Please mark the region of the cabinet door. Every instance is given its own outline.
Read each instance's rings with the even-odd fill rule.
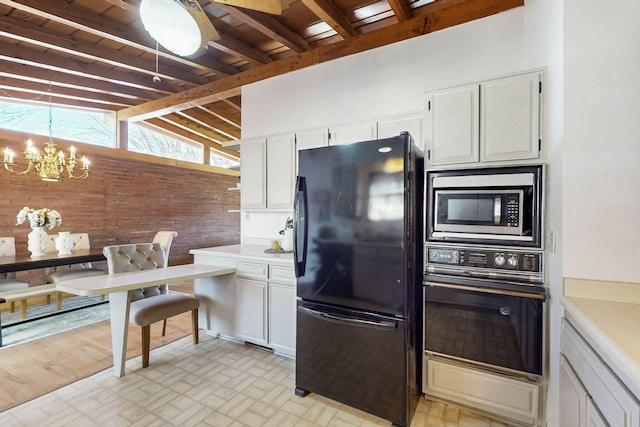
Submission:
[[[266,182],[267,204],[267,208],[274,209],[293,209],[293,198],[295,179],[295,136],[291,134],[282,136],[268,137],[266,144],[266,167],[267,177]],[[244,150],[242,154],[244,157]]]
[[[329,144],[334,145],[348,144],[356,142],[367,141],[377,139],[377,121],[372,121],[370,122],[362,122],[338,126],[334,127],[329,130],[330,137]]]
[[[274,352],[290,356],[295,356],[296,334],[296,290],[295,285],[289,285],[273,283],[269,283],[269,345],[274,348]]]
[[[405,131],[409,132],[414,140],[415,144],[422,150],[424,150],[423,136],[423,114],[420,112],[414,114],[399,116],[398,117],[385,119],[378,122],[378,139],[396,136]]]
[[[426,97],[427,110],[425,128],[425,147],[427,151],[427,157],[432,165],[474,163],[479,161],[479,88],[478,84],[473,84],[430,92]]]
[[[587,396],[586,391],[566,359],[561,354],[560,361],[560,419],[560,426],[566,426],[585,427],[585,407]]]
[[[267,324],[266,320],[267,286],[266,282],[236,277],[235,298],[235,335],[247,341],[262,345],[267,344]]]
[[[540,86],[541,76],[539,72],[520,75],[488,81],[480,84],[480,126],[481,132],[480,141],[482,161],[494,161],[534,159],[539,157],[539,146]]]
[[[609,427],[609,425],[604,419],[595,405],[592,399],[587,395],[586,404],[586,427]]]
[[[241,198],[241,209],[266,208],[266,139],[255,139],[241,142],[242,157],[241,155],[241,181],[242,185]]]
[[[326,128],[319,128],[317,129],[297,132],[295,136],[296,154],[296,176],[298,171],[298,154],[300,150],[322,147],[325,147],[329,145],[329,130]]]

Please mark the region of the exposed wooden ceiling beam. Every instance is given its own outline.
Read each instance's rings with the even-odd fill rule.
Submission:
[[[208,113],[233,126],[237,128],[237,129],[241,129],[241,125],[237,122],[227,117],[227,116],[223,110],[219,109],[212,105],[204,106],[198,105],[197,108]]]
[[[156,51],[155,46],[150,37],[143,39],[136,33],[124,29],[120,23],[105,16],[97,15],[73,6],[64,1],[16,0],[0,0],[0,4],[60,23],[85,32],[154,54]],[[158,55],[209,73],[216,73],[224,76],[233,74],[238,71],[231,66],[215,59],[210,55],[204,55],[194,60],[182,57],[160,50]]]
[[[241,10],[237,8],[217,3],[214,5],[223,10],[235,18],[254,28],[268,37],[282,44],[295,52],[300,53],[311,49],[310,45],[301,37],[275,18],[271,16],[245,10]]]
[[[194,88],[156,100],[118,111],[118,120],[142,120],[193,107],[229,97],[243,86],[285,73],[397,42],[501,12],[524,4],[524,0],[469,0],[462,2],[458,0],[441,0],[423,7],[421,15],[387,27],[331,44],[315,48],[311,51],[287,58]],[[437,3],[448,3],[444,6]]]
[[[172,79],[193,85],[204,84],[211,80],[191,74],[187,74],[182,70],[171,65],[162,63],[158,73],[155,72],[155,62],[147,60],[139,56],[128,54],[120,50],[109,48],[103,45],[95,44],[89,44],[77,41],[68,36],[62,36],[42,30],[42,28],[33,24],[0,16],[0,36],[22,41],[71,55],[85,58],[94,61],[102,62],[110,65],[150,75],[158,74],[165,79]]]
[[[200,136],[208,139],[219,144],[233,139],[218,132],[205,125],[202,121],[196,120],[182,112],[176,112],[176,113],[167,115],[160,118],[172,123],[188,131]]]
[[[245,60],[257,65],[262,65],[273,61],[269,55],[247,44],[228,35],[223,34],[219,40],[207,42],[209,46]]]
[[[239,112],[241,112],[241,106],[240,104],[235,102],[231,99],[227,98],[223,99],[222,98],[221,102],[225,103]],[[239,102],[240,99],[241,98],[237,98]]]
[[[357,36],[357,32],[349,20],[335,5],[331,0],[302,0],[303,4],[322,20],[329,25],[344,39]]]
[[[122,9],[129,11],[137,11],[138,8],[139,7],[125,0],[105,0],[109,3],[119,7]]]
[[[225,142],[232,140],[236,140],[240,138],[239,132],[234,131],[235,135],[229,133],[217,126],[210,124],[209,121],[210,117],[204,117],[203,114],[204,114],[201,110],[195,109],[191,109],[187,110],[181,111],[174,113],[181,116],[190,121],[194,122],[199,126],[210,130],[216,134],[222,136],[213,138],[220,143]],[[202,114],[197,114],[199,110]]]
[[[411,18],[412,16],[411,10],[407,1],[408,0],[387,0],[395,15],[398,21],[403,21]]]
[[[0,75],[25,80],[46,82],[51,81],[55,86],[74,88],[80,89],[99,94],[103,93],[144,102],[153,99],[157,99],[171,92],[149,91],[128,87],[125,89],[122,85],[118,85],[108,81],[83,77],[75,75],[60,73],[53,74],[47,69],[30,66],[18,62],[0,61]]]
[[[207,152],[209,148],[214,148],[215,150],[223,152],[237,159],[239,158],[238,152],[221,146],[221,145],[211,140],[195,134],[192,132],[181,127],[171,123],[171,121],[163,118],[156,118],[154,119],[146,120],[145,123],[155,127],[162,132],[175,135],[202,144],[205,148],[205,159],[207,159]]]
[[[166,81],[155,84],[149,76],[142,76],[134,73],[121,71],[61,56],[54,52],[45,52],[33,49],[27,46],[20,46],[0,41],[0,60],[4,60],[57,72],[110,82],[115,84],[147,90],[157,91],[161,93],[169,94],[181,91],[185,89]]]

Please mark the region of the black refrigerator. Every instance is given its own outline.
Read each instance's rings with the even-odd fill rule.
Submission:
[[[407,132],[396,137],[300,151],[294,210],[294,261],[297,279],[296,394],[302,396],[313,392],[389,420],[400,427],[409,425],[420,395],[421,337],[422,332],[421,307],[424,159]]]

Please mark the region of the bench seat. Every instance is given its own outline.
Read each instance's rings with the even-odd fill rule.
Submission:
[[[42,285],[7,291],[0,291],[0,299],[4,299],[7,302],[20,302],[21,319],[26,319],[27,315],[27,299],[40,296],[47,296],[47,301],[49,304],[51,295],[56,295],[56,302],[57,310],[61,310],[61,293],[56,290],[56,284],[48,284],[46,285]]]

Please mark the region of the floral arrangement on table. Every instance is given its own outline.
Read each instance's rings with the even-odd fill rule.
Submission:
[[[55,210],[46,208],[34,209],[27,207],[23,207],[18,213],[16,217],[17,224],[21,224],[28,221],[31,228],[38,227],[45,227],[52,230],[55,226],[62,224],[61,214]]]

